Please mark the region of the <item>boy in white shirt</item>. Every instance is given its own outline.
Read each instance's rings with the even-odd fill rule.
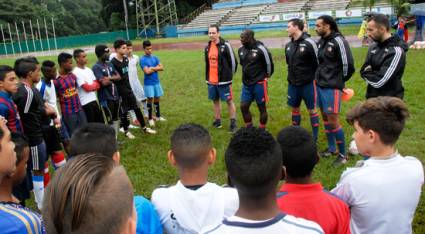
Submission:
[[[423,167],[420,161],[414,157],[400,155],[395,147],[397,141],[405,125],[406,120],[409,115],[408,109],[401,99],[393,97],[379,97],[369,99],[353,108],[347,115],[347,121],[354,126],[355,130],[353,136],[360,154],[371,156],[356,168],[350,168],[343,172],[341,178],[333,192],[347,202],[351,209],[351,230],[352,234],[361,233],[412,233],[412,222],[419,200],[424,179]]]
[[[73,56],[76,62],[77,66],[73,69],[73,73],[77,76],[78,92],[79,98],[88,122],[95,122],[104,123],[103,114],[97,101],[97,97],[96,90],[100,89],[100,85],[97,80],[92,70],[86,66],[88,62],[87,55],[82,49],[77,49],[73,51]]]
[[[151,199],[160,217],[160,220],[165,230],[168,234],[193,233],[193,234],[208,231],[220,224],[224,217],[232,216],[238,208],[238,198],[236,190],[232,188],[221,187],[213,183],[208,182],[208,167],[214,163],[216,158],[216,150],[212,147],[211,138],[207,130],[202,126],[195,124],[184,124],[175,129],[171,137],[171,149],[168,153],[168,159],[173,166],[177,167],[180,179],[176,185],[166,188],[158,188],[154,190]]]
[[[270,133],[263,129],[251,127],[252,128],[242,128],[236,132],[229,144],[225,154],[225,161],[230,181],[235,186],[238,191],[240,203],[239,208],[234,216],[227,218],[217,227],[211,231],[205,233],[224,234],[252,234],[256,233],[279,234],[283,233],[288,234],[313,234],[324,233],[321,227],[316,223],[285,214],[280,211],[276,201],[277,185],[279,181],[283,179],[284,171],[280,147]]]

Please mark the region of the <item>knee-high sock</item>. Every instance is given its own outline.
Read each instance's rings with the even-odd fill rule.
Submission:
[[[158,102],[156,102],[154,103],[156,112],[156,117],[160,117],[161,116],[160,111],[160,103]]]
[[[153,113],[152,107],[152,103],[147,103],[148,114],[148,118],[149,120],[152,119],[152,111]]]
[[[297,126],[299,126],[301,123],[301,117],[300,112],[294,111],[292,111],[292,125]]]
[[[45,163],[44,172],[44,176],[43,181],[44,187],[45,189],[50,181],[49,166],[48,162]]]
[[[310,120],[312,128],[313,138],[316,143],[318,138],[319,124],[319,115],[316,113],[311,113],[310,116]]]
[[[335,134],[333,134],[332,130],[333,130],[332,126],[327,122],[324,123],[325,129],[325,131],[328,143],[328,150],[332,152],[336,152],[336,143]]]
[[[33,182],[33,190],[35,198],[35,201],[39,210],[41,210],[43,206],[44,188],[44,176],[38,176],[34,175],[32,176]]]
[[[345,156],[346,155],[345,148],[345,141],[344,134],[343,130],[341,126],[338,127],[338,128],[333,131],[333,133],[335,136],[336,142],[338,147],[339,153]]]
[[[61,151],[55,151],[57,152],[53,152],[51,156],[54,166],[55,170],[58,168],[63,167],[61,166],[65,165],[66,161],[64,153]]]
[[[117,140],[118,138],[118,134],[120,126],[120,121],[113,121],[112,126],[115,131],[115,134]]]

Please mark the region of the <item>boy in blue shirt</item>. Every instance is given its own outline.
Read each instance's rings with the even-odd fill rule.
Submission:
[[[153,109],[152,105],[155,105],[156,119],[158,121],[166,121],[166,119],[161,116],[160,111],[160,97],[163,96],[163,90],[159,80],[158,71],[163,71],[163,66],[160,62],[159,58],[152,54],[152,46],[151,41],[147,40],[143,42],[143,46],[145,54],[140,60],[140,65],[144,73],[144,87],[145,95],[147,98],[147,103],[149,119],[149,125],[154,127],[155,123],[152,115]]]

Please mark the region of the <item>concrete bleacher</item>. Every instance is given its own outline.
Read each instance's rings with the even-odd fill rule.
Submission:
[[[190,22],[182,27],[183,29],[198,28],[207,28],[209,25],[214,24],[219,24],[221,20],[229,14],[234,9],[230,8],[222,8],[224,9],[212,10],[207,10],[205,11]]]
[[[254,6],[249,6],[236,8],[231,11],[228,15],[228,16],[224,18],[221,24],[221,26],[235,25],[248,25],[257,20],[259,16],[268,6],[269,5],[256,5]]]
[[[271,4],[261,13],[264,15],[270,15],[283,13],[290,12],[297,12],[301,11],[305,4],[306,4],[307,0],[302,0],[298,1],[289,1],[282,3]]]
[[[350,2],[350,0],[311,0],[307,2],[304,8],[304,10],[309,10],[313,11],[318,10],[339,10],[346,9],[348,6]]]

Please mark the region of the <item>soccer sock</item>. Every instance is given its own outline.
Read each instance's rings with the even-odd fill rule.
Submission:
[[[138,121],[139,121],[140,125],[141,128],[144,129],[146,125],[145,122],[143,115],[140,109],[141,108],[137,108],[133,110],[135,111],[134,112]]]
[[[35,198],[35,201],[39,210],[41,210],[43,206],[42,201],[43,203],[44,189],[44,179],[42,175],[40,176],[33,175],[32,177],[33,181],[33,190]]]
[[[152,118],[152,110],[153,112],[152,107],[152,103],[147,103],[148,115],[148,119],[151,120]]]
[[[58,168],[63,167],[61,166],[65,165],[66,161],[64,153],[61,151],[55,151],[57,152],[53,152],[51,156],[55,170]]]
[[[300,112],[296,111],[292,111],[292,125],[297,126],[299,126],[301,123],[301,117]]]
[[[45,189],[50,181],[49,166],[48,162],[47,163],[46,161],[44,170],[44,174],[43,183]]]
[[[122,113],[122,115],[120,117],[121,121],[121,125],[123,128],[125,133],[129,132],[128,131],[129,125],[130,124],[128,118],[128,112],[124,112],[126,113]]]
[[[156,102],[154,103],[156,112],[156,117],[160,118],[159,117],[161,116],[160,111],[160,106],[159,102]]]
[[[328,143],[328,151],[332,152],[336,152],[336,145],[335,138],[335,134],[333,134],[332,130],[333,130],[332,126],[326,122],[324,122],[325,131]]]
[[[315,142],[317,142],[318,137],[319,125],[319,115],[316,113],[310,113],[310,120],[312,128],[313,137]]]
[[[143,107],[143,113],[146,117],[147,116],[150,114],[148,112],[147,101],[142,101]]]
[[[116,139],[118,139],[118,134],[120,126],[120,121],[113,121],[112,127],[114,128],[115,132]]]
[[[343,130],[341,126],[340,125],[337,129],[333,130],[333,133],[335,137],[336,141],[340,154],[344,155],[344,156],[346,155],[345,148],[345,141],[344,134]]]

